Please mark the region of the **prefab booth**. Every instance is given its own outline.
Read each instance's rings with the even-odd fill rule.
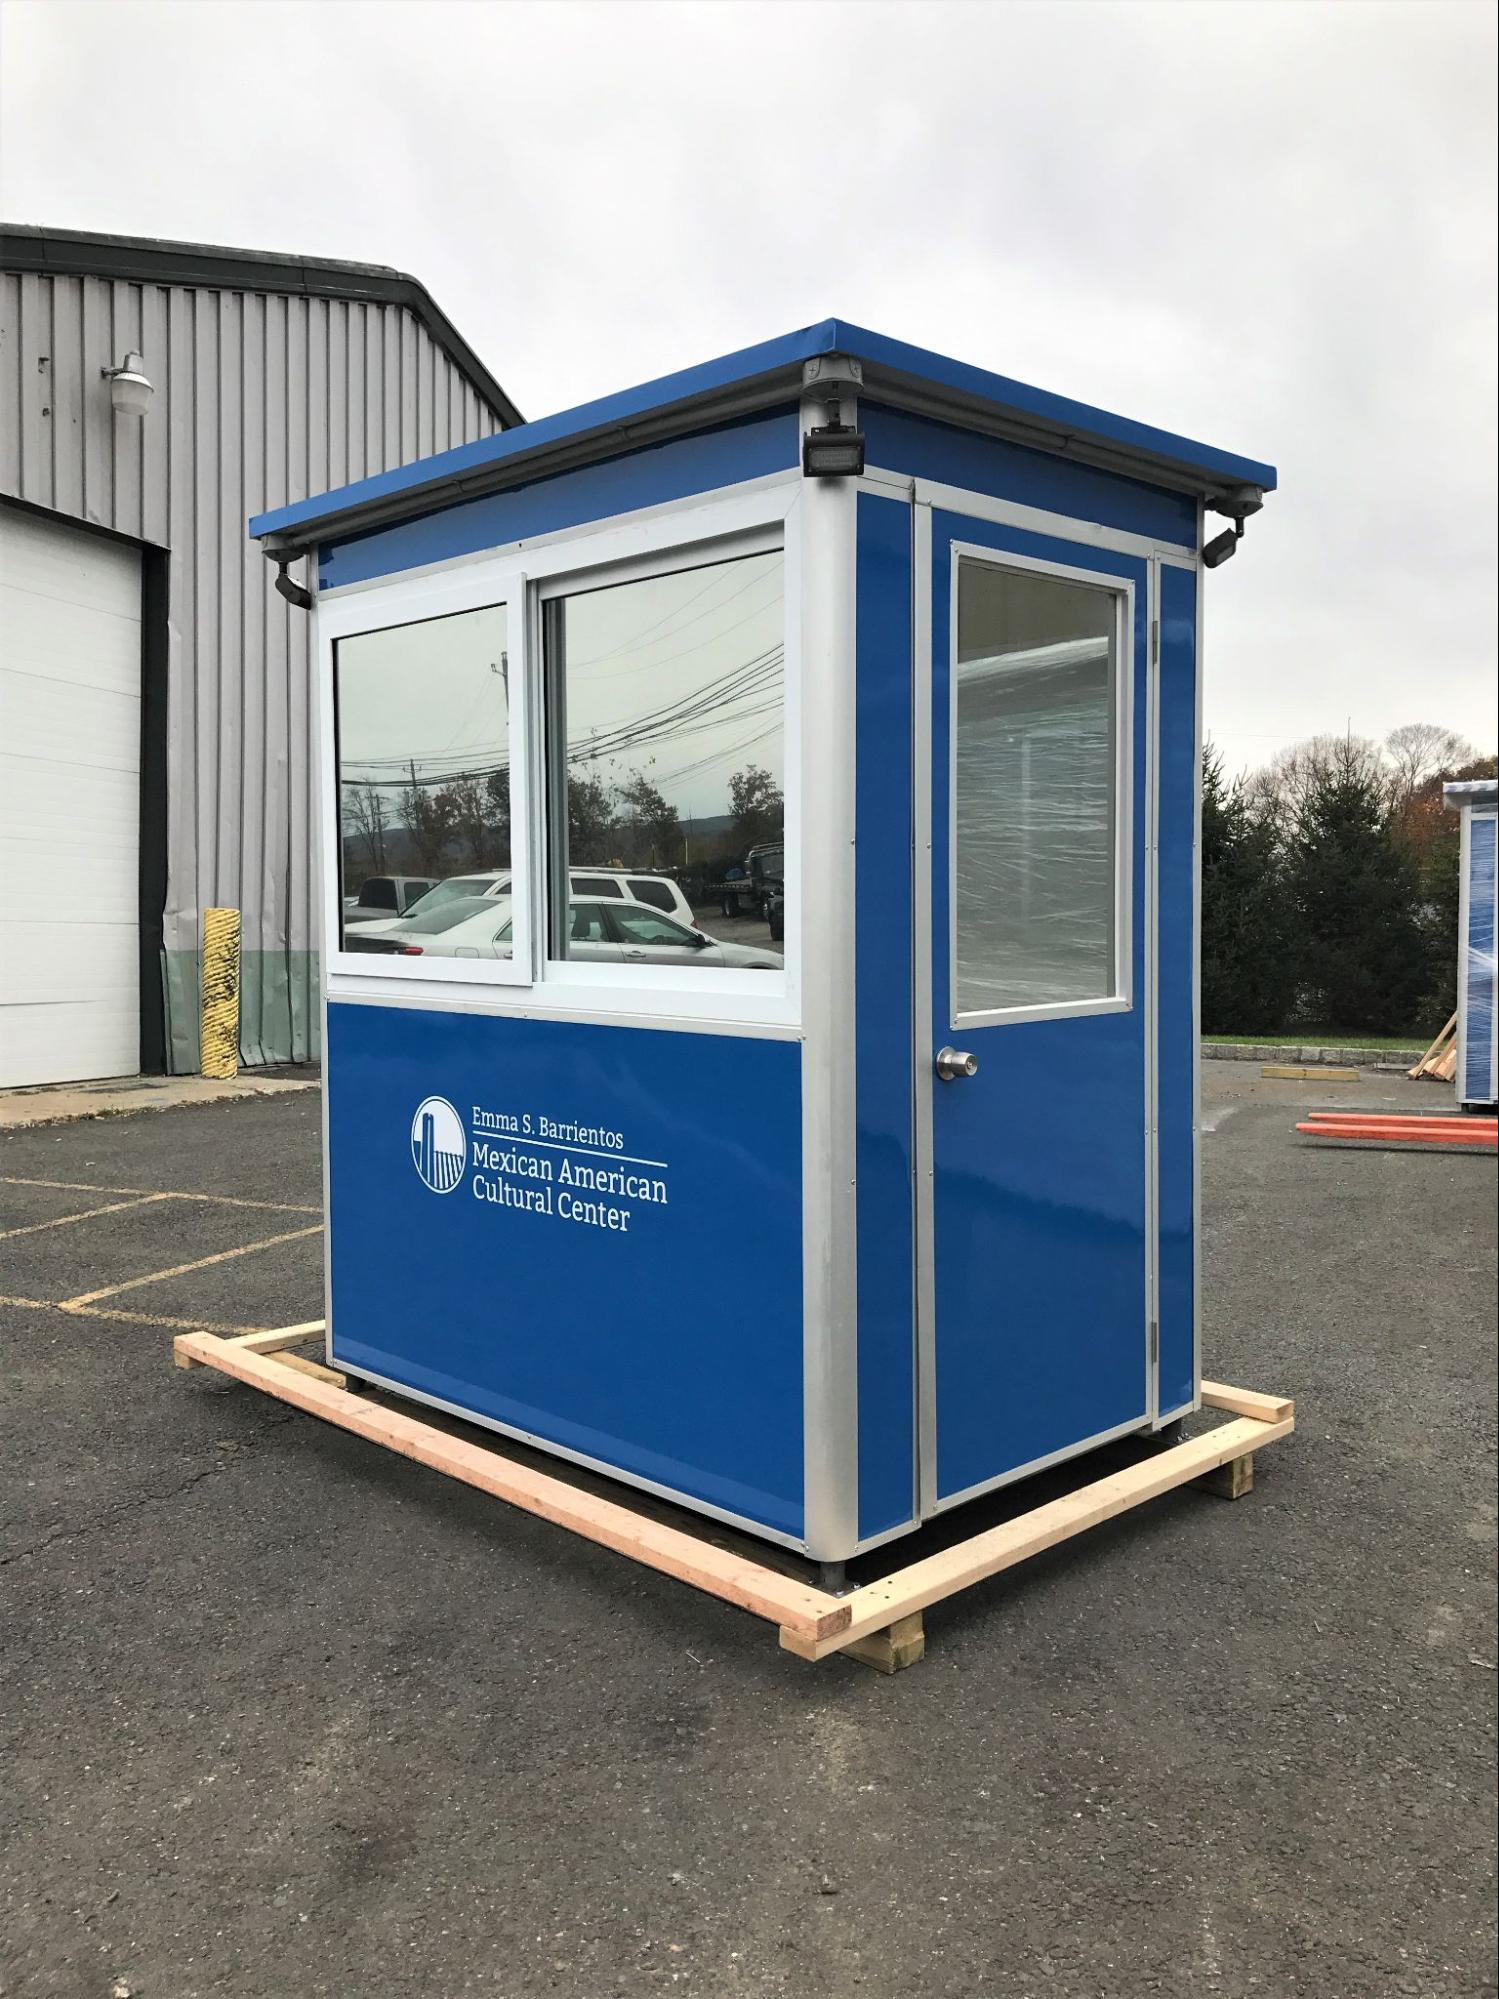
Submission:
[[[1453,782],[1443,786],[1445,805],[1461,813],[1459,938],[1456,1030],[1456,1092],[1459,1105],[1489,1110],[1496,1104],[1496,1074],[1499,1070],[1499,1017],[1495,1004],[1496,952],[1496,832],[1499,828],[1499,782],[1490,779]]]
[[[329,1356],[338,1368],[577,1460],[832,1565],[1002,1483],[1117,1437],[1165,1428],[1198,1404],[1197,842],[1204,514],[1228,518],[1205,552],[1220,561],[1274,482],[1274,470],[833,321],[254,520],[295,601],[315,575],[321,718]],[[401,928],[356,922],[362,883],[387,874],[440,882]]]

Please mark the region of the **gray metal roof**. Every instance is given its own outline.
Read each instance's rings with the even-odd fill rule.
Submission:
[[[140,283],[404,304],[416,315],[505,428],[523,424],[523,416],[418,279],[389,267],[221,246],[23,225],[0,224],[0,268],[15,271],[89,276]]]
[[[1466,807],[1493,805],[1499,802],[1499,780],[1491,778],[1448,782],[1443,785],[1444,804],[1453,809],[1460,810]]]

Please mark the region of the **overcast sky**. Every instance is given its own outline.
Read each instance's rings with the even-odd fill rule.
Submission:
[[[1440,722],[1492,749],[1495,738],[1495,18],[1490,4],[1311,4],[700,4],[132,4],[130,0],[6,0],[0,27],[0,204],[6,219],[360,259],[406,268],[424,281],[530,417],[833,314],[1278,465],[1282,482],[1235,559],[1207,581],[1207,723],[1235,769],[1313,731]]]

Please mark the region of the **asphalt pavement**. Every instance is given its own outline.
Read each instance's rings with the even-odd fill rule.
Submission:
[[[319,1106],[311,1093],[77,1122],[0,1134],[0,1276],[6,1480],[0,1598],[0,1993],[136,1999],[641,1995],[1000,1995],[1000,1999],[1135,1999],[1135,1995],[1463,1999],[1495,1990],[1495,1164],[1490,1158],[1319,1147],[1292,1134],[1295,1112],[1328,1101],[1435,1108],[1450,1092],[1380,1077],[1349,1085],[1263,1082],[1250,1064],[1208,1063],[1205,1087],[1205,1359],[1216,1377],[1297,1398],[1298,1434],[1262,1455],[1254,1495],[1236,1505],[1180,1492],[928,1612],[926,1660],[889,1680],[842,1659],[814,1668],[777,1651],[771,1627],[213,1375],[171,1368],[174,1323],[276,1326],[321,1314]]]

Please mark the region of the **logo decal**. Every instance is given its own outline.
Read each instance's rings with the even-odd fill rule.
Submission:
[[[467,1165],[467,1141],[463,1125],[453,1106],[445,1099],[434,1096],[423,1100],[415,1113],[411,1128],[411,1152],[414,1165],[424,1184],[435,1193],[444,1194],[453,1191],[461,1182]]]

